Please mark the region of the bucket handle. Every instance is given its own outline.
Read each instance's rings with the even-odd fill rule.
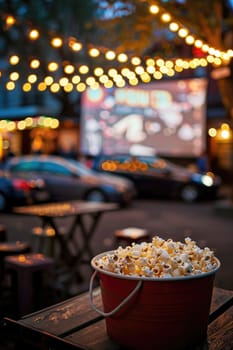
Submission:
[[[95,278],[97,274],[97,271],[95,271],[92,275],[90,280],[89,291],[89,299],[91,306],[96,312],[105,317],[108,317],[113,315],[123,307],[138,291],[143,283],[142,280],[139,280],[136,286],[125,299],[122,300],[119,305],[118,305],[112,310],[108,312],[105,312],[99,309],[94,305],[93,298],[93,283]]]

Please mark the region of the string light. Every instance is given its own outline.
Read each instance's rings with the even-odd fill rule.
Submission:
[[[29,38],[32,40],[37,40],[38,39],[40,35],[38,30],[37,29],[34,29],[30,30],[29,34]]]
[[[32,61],[31,59],[30,66],[31,68],[36,69],[40,67],[40,61],[37,59],[33,59]]]
[[[11,65],[17,65],[19,62],[20,61],[19,56],[15,55],[12,55],[11,57],[10,55],[9,62]]]
[[[39,126],[42,127],[52,128],[54,129],[59,127],[59,121],[57,118],[42,116],[38,116],[40,117],[27,117],[18,121],[14,121],[5,119],[0,121],[0,130],[1,132],[8,131],[21,130],[34,128]]]
[[[126,67],[119,68],[125,73],[119,76],[128,78],[128,83],[134,85],[137,81],[135,73],[145,82],[149,82],[151,78],[158,79],[162,78],[163,74],[170,76],[181,72],[185,69],[195,69],[198,67],[206,67],[209,63],[218,66],[228,63],[233,54],[233,50],[221,51],[209,46],[200,39],[191,34],[186,27],[172,18],[172,15],[156,4],[148,6],[150,14],[159,15],[160,20],[168,25],[168,29],[173,32],[176,32],[178,36],[184,40],[186,44],[191,45],[201,50],[207,57],[193,60],[192,59],[168,60],[160,58],[140,58],[136,56],[129,57],[126,53],[117,53],[112,50],[101,49],[93,46],[86,53],[93,59],[97,58],[104,53],[104,58],[109,61],[117,60],[121,64],[128,62],[134,66],[133,71]],[[73,84],[76,84],[77,91],[84,91],[87,85],[92,86],[96,88],[96,82],[86,83],[93,80],[86,76],[84,82],[79,75],[75,74],[75,65],[68,62],[62,67],[66,74],[73,75],[70,82],[66,80],[65,83],[54,83],[54,78],[50,77],[45,77],[44,82],[40,82],[37,86],[39,91],[45,91],[48,85],[53,92],[60,90],[60,85],[67,91],[73,91]],[[83,49],[82,43],[74,37],[70,37],[65,40],[56,34],[49,40],[52,47],[57,48],[61,47],[67,42],[70,49],[77,52]],[[99,78],[100,83],[110,86],[113,82],[106,84],[109,80],[104,73],[104,69],[100,67],[93,67],[93,74]],[[22,85],[23,91],[30,91],[32,87],[31,85],[37,81],[37,75],[29,75],[27,82]],[[10,80],[6,85],[7,90],[12,90],[16,87],[14,82],[20,78],[10,72]],[[40,34],[39,29],[31,28],[28,35],[30,40],[36,40],[40,38]],[[8,29],[18,22],[12,15],[5,18],[6,28]],[[77,68],[82,75],[88,75],[91,70],[89,66],[83,64]],[[54,61],[47,64],[48,71],[55,72],[59,70],[59,64]],[[29,63],[29,67],[33,69],[38,69],[41,64],[39,59],[32,59]],[[17,65],[20,61],[19,55],[12,55],[9,59],[10,65]],[[123,84],[124,79],[117,80],[117,84]],[[144,63],[147,69],[142,68]],[[109,77],[113,76],[108,73]],[[109,72],[112,72],[110,67]]]
[[[56,48],[58,48],[62,46],[63,44],[63,40],[59,37],[55,37],[51,39],[51,45]]]
[[[9,28],[13,26],[16,22],[16,20],[13,16],[9,15],[10,16],[7,16],[5,21],[6,23],[7,28]]]

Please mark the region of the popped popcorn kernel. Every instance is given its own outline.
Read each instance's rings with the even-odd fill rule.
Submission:
[[[207,247],[201,249],[190,237],[186,237],[183,243],[178,241],[176,242],[170,238],[166,241],[157,235],[153,237],[151,242],[134,243],[124,248],[120,246],[112,252],[102,256],[95,261],[97,267],[106,271],[118,274],[133,276],[165,278],[195,275],[213,271],[217,266],[217,260],[214,255],[214,252]]]

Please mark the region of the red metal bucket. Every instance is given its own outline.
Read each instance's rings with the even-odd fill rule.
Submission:
[[[210,272],[204,273],[197,275],[172,278],[151,278],[120,275],[103,270],[96,266],[95,261],[102,256],[113,252],[106,252],[95,256],[90,263],[95,270],[91,278],[90,285],[90,302],[93,308],[105,317],[107,332],[110,337],[117,343],[130,349],[147,350],[180,350],[189,348],[202,343],[206,339],[209,314],[215,274],[221,265],[219,261],[216,257],[217,267]],[[94,277],[98,275],[100,283],[103,306],[103,312],[94,305],[92,292]]]

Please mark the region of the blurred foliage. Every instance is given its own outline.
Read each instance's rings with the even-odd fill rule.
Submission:
[[[6,58],[9,54],[16,53],[22,57],[21,70],[27,74],[27,64],[30,57],[39,57],[42,63],[41,68],[42,73],[46,74],[48,61],[54,59],[60,62],[68,61],[72,63],[87,63],[91,66],[101,64],[99,59],[91,60],[87,53],[87,49],[93,46],[105,50],[109,49],[130,54],[160,56],[168,58],[179,56],[192,56],[192,49],[185,45],[182,39],[178,38],[176,34],[169,31],[166,25],[160,22],[159,17],[149,12],[149,5],[158,4],[168,11],[194,34],[205,41],[211,46],[221,49],[232,48],[233,38],[233,14],[230,2],[222,0],[166,0],[155,1],[151,0],[123,0],[119,1],[113,0],[38,0],[34,1],[26,0],[0,0],[0,51],[1,59]],[[48,41],[53,34],[66,38],[73,36],[82,42],[84,49],[80,52],[76,53],[69,49],[67,44],[58,49],[53,49]],[[28,42],[28,32],[30,28],[38,28],[41,34],[40,39],[34,42]],[[10,28],[6,28],[5,17],[10,14],[16,18],[16,24]],[[64,92],[56,95],[66,106],[71,103],[69,95]],[[229,110],[229,97],[225,102]]]

